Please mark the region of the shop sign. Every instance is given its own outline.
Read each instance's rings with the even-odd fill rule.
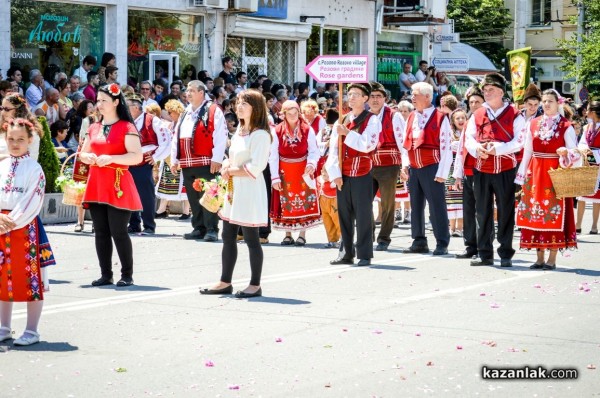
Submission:
[[[33,60],[34,58],[34,54],[33,50],[25,49],[17,49],[11,52],[11,59],[29,59]]]
[[[40,16],[40,21],[34,29],[30,31],[28,39],[29,42],[55,43],[61,42],[68,43],[79,43],[81,39],[81,28],[80,24],[74,24],[74,28],[66,28],[65,26],[69,21],[69,17],[65,16],[50,14],[44,14]],[[55,26],[51,26],[46,25],[46,22],[57,22]]]
[[[185,43],[184,45],[178,48],[177,49],[178,52],[182,52],[186,54],[195,55],[201,52],[201,46],[203,46],[199,43]]]
[[[368,55],[323,55],[317,57],[303,69],[305,72],[318,82],[333,82],[356,83],[368,82]]]
[[[442,72],[464,72],[469,71],[469,57],[434,57],[431,63],[438,71]]]

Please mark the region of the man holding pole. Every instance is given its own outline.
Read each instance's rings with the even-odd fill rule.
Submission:
[[[364,84],[354,83],[348,86],[348,101],[351,112],[346,115],[334,125],[330,141],[330,151],[325,167],[330,177],[337,187],[338,212],[342,237],[342,243],[338,258],[329,262],[334,265],[341,264],[353,264],[355,255],[359,258],[358,266],[370,266],[373,255],[372,206],[372,153],[377,146],[381,129],[381,123],[377,117],[365,109],[365,104],[368,100],[371,92],[370,87]],[[356,254],[353,248],[355,223],[357,231]]]

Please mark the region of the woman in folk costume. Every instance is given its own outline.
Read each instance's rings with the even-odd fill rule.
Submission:
[[[90,125],[95,122],[95,106],[93,102],[87,99],[82,101],[77,110],[77,116],[81,118],[79,132],[78,130],[79,144],[77,150],[79,152],[84,141],[87,136]],[[73,166],[73,180],[80,182],[87,183],[90,166],[80,161],[79,156],[76,156]],[[84,230],[85,216],[85,210],[82,205],[77,207],[77,223],[74,229],[75,232],[81,232]],[[94,229],[92,225],[92,233]]]
[[[522,185],[523,194],[517,208],[516,225],[521,228],[520,248],[529,250],[537,249],[537,261],[529,268],[534,269],[552,270],[556,268],[557,251],[577,247],[573,203],[573,198],[557,198],[548,170],[560,167],[571,167],[582,158],[577,149],[576,134],[570,123],[559,111],[564,99],[553,89],[543,91],[542,103],[544,115],[533,119],[529,124],[525,139],[524,154],[515,180],[516,184]],[[549,257],[545,259],[545,250],[549,250]]]
[[[286,236],[280,244],[289,245],[304,246],[306,242],[306,229],[321,225],[321,220],[316,185],[310,186],[314,181],[313,176],[320,156],[314,131],[300,116],[300,108],[295,101],[287,100],[282,106],[283,121],[275,128],[269,161],[270,166],[273,192],[270,214],[273,228],[286,231]],[[292,236],[292,231],[299,231],[299,236],[295,242]]]
[[[28,119],[12,119],[6,123],[6,142],[10,156],[0,162],[0,180],[3,184],[0,188],[0,298],[0,341],[12,339],[11,321],[13,302],[27,302],[27,324],[23,335],[14,341],[14,345],[29,345],[39,342],[39,334],[37,330],[43,307],[44,285],[41,268],[38,226],[38,215],[43,205],[45,178],[40,165],[29,155],[28,146],[32,143],[34,126]]]
[[[182,215],[178,218],[181,220],[186,220],[190,218],[190,208],[182,178],[181,173],[173,174],[170,170],[170,157],[160,162],[159,172],[159,176],[155,191],[156,197],[160,198],[160,204],[156,214],[155,218],[168,218],[167,207],[169,201],[183,201]],[[180,116],[184,112],[184,108],[180,101],[172,99],[165,104],[165,111],[167,111],[172,121],[170,127],[170,131],[175,135],[175,126]]]
[[[319,113],[319,105],[315,100],[309,99],[301,103],[301,109],[302,115],[304,119],[312,128],[317,138],[321,132],[327,127],[327,123],[326,119],[322,117]],[[322,164],[317,166],[316,175],[319,177]]]
[[[582,153],[587,153],[590,165],[600,165],[600,101],[593,101],[588,104],[587,115],[589,122],[582,134],[579,144],[579,148]],[[598,234],[598,221],[600,214],[600,171],[599,173],[599,181],[595,194],[588,196],[578,198],[577,230],[581,233],[581,226],[586,203],[593,203],[592,225],[589,233],[593,235]]]
[[[127,227],[132,211],[142,211],[142,205],[132,177],[128,169],[130,165],[139,164],[143,158],[139,135],[127,107],[124,97],[117,83],[99,88],[98,93],[97,109],[102,116],[102,120],[91,125],[81,150],[80,160],[90,166],[89,176],[83,202],[85,208],[89,208],[95,228],[95,244],[101,272],[101,277],[91,283],[93,287],[113,284],[112,255],[114,241],[121,264],[121,278],[116,285],[120,287],[133,285],[133,261],[132,246]]]
[[[462,190],[455,186],[456,179],[453,177],[454,165],[459,147],[460,139],[466,125],[467,119],[466,112],[460,108],[453,111],[449,116],[452,130],[451,145],[454,160],[450,172],[448,179],[446,181],[446,194],[445,196],[450,224],[450,232],[453,237],[462,237],[463,221],[463,205]]]
[[[265,99],[259,90],[250,89],[239,92],[236,107],[240,122],[238,129],[231,139],[229,150],[229,159],[224,160],[220,173],[228,182],[223,208],[218,213],[223,221],[222,236],[223,241],[222,258],[222,272],[220,281],[209,289],[200,289],[200,293],[206,295],[233,294],[232,278],[238,255],[236,239],[237,233],[241,226],[244,239],[248,248],[251,271],[250,284],[243,290],[236,292],[235,298],[248,298],[262,296],[262,289],[260,284],[263,262],[263,253],[259,237],[259,228],[268,225],[268,203],[266,187],[263,171],[267,167],[271,142],[271,136]]]

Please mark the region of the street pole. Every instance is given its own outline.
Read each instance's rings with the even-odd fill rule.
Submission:
[[[575,96],[574,101],[578,104],[582,102],[579,95],[583,87],[583,84],[581,80],[581,76],[582,54],[581,50],[585,19],[584,14],[584,5],[582,0],[580,0],[578,4],[578,18],[577,35],[577,39],[578,47],[577,45],[576,66],[576,81]]]

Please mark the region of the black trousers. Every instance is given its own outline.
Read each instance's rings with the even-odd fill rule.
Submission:
[[[205,166],[185,168],[181,170],[184,181],[184,185],[186,189],[186,193],[192,212],[192,227],[203,235],[209,232],[213,232],[217,233],[219,230],[218,226],[219,218],[216,213],[213,213],[205,209],[199,202],[204,193],[196,191],[193,187],[194,179],[201,178],[208,180],[212,179],[217,175],[210,172],[210,165]]]
[[[239,225],[230,223],[224,220],[222,234],[223,245],[222,252],[222,271],[221,282],[231,283],[233,273],[237,259],[238,249],[236,238],[238,233]],[[251,277],[250,284],[259,286],[261,277],[263,261],[263,251],[259,239],[259,234],[258,227],[249,227],[241,226],[243,232],[244,238],[249,251],[249,255],[251,270]]]
[[[449,223],[445,198],[445,184],[434,181],[438,168],[438,163],[421,168],[409,168],[409,178],[408,185],[410,194],[411,214],[411,235],[413,240],[412,247],[423,247],[428,246],[427,239],[425,232],[425,210],[426,202],[429,206],[429,217],[431,221],[435,238],[436,238],[436,248],[447,248],[450,240]]]
[[[476,203],[474,191],[474,176],[464,176],[463,181],[463,238],[466,250],[473,253],[477,253],[477,232],[476,209]]]
[[[155,188],[152,172],[153,166],[148,164],[144,165],[130,167],[129,170],[132,176],[142,203],[143,210],[140,217],[140,212],[132,212],[129,222],[130,226],[137,230],[141,229],[142,221],[144,229],[150,229],[154,231],[156,227],[155,218],[156,205]]]
[[[377,243],[384,243],[389,245],[391,241],[390,235],[393,230],[395,218],[395,197],[396,185],[400,168],[399,164],[390,166],[383,166],[373,167],[372,171],[373,183],[373,195],[372,200],[374,199],[378,190],[379,190],[381,198],[381,209],[382,209],[380,230],[377,239]]]
[[[351,177],[343,176],[343,183],[342,190],[337,190],[338,210],[342,240],[342,244],[340,250],[347,259],[354,258],[353,241],[354,243],[354,228],[356,224],[356,254],[359,259],[369,259],[373,258],[373,229],[372,201],[373,195],[372,191],[373,185],[371,173],[358,177]]]
[[[496,201],[498,225],[497,241],[501,244],[497,252],[501,259],[511,259],[515,252],[512,245],[515,221],[515,188],[514,181],[516,173],[516,168],[496,174],[481,173],[475,169],[474,174],[474,189],[476,204],[477,234],[478,253],[481,259],[493,259],[494,221],[494,196]]]
[[[128,222],[131,215],[131,211],[118,209],[109,205],[90,203],[89,208],[95,230],[95,245],[101,271],[101,275],[106,278],[113,278],[112,264],[113,240],[121,263],[121,278],[132,278],[133,268],[133,263],[132,244],[127,229]]]

